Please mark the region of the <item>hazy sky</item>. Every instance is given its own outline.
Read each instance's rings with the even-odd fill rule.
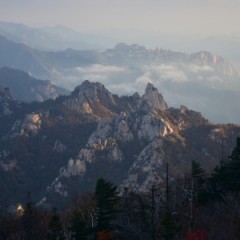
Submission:
[[[238,35],[240,31],[240,0],[40,0],[0,0],[0,20],[5,21],[20,22],[32,26],[52,26],[58,24],[63,24],[78,30],[91,31],[113,29],[126,29],[156,33],[205,34],[234,34]]]

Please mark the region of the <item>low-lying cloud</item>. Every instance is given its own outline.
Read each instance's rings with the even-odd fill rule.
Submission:
[[[202,66],[190,64],[190,65],[187,66],[187,68],[190,72],[195,73],[210,73],[214,72],[214,69],[211,67],[207,65]]]
[[[95,64],[85,67],[76,67],[74,70],[79,73],[86,73],[88,74],[93,73],[97,74],[95,73],[101,74],[99,73],[106,74],[117,73],[125,71],[127,69],[118,66],[112,65],[108,65]]]
[[[178,66],[172,65],[168,65],[162,64],[158,66],[145,66],[145,69],[148,71],[152,73],[152,77],[157,78],[161,81],[162,80],[170,80],[178,82],[183,82],[188,81],[188,78],[184,72]]]

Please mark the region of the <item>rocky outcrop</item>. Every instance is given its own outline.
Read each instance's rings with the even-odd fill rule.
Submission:
[[[71,95],[72,97],[76,97],[78,98],[80,103],[84,102],[86,100],[98,102],[104,103],[103,104],[111,106],[112,105],[116,105],[112,94],[107,90],[103,84],[96,82],[98,83],[89,82],[91,81],[85,80],[80,86],[76,87],[72,94]]]
[[[163,141],[161,138],[157,138],[144,148],[130,168],[128,172],[128,178],[123,182],[123,186],[128,188],[134,191],[141,191],[146,192],[152,185],[160,183],[164,181],[164,158]]]
[[[91,135],[85,148],[80,151],[78,158],[87,161],[93,161],[97,160],[96,152],[103,151],[108,151],[107,155],[109,160],[116,161],[122,161],[124,156],[120,147],[121,144],[126,144],[132,141],[137,138],[140,141],[145,141],[150,142],[155,138],[161,136],[163,137],[173,132],[173,130],[170,126],[168,122],[164,121],[161,117],[152,113],[147,114],[142,116],[140,112],[132,113],[133,114],[123,112],[111,120],[106,122],[101,122],[99,123],[96,131]]]
[[[141,100],[142,102],[146,101],[149,106],[150,109],[154,108],[159,109],[163,111],[167,110],[168,107],[166,102],[164,101],[163,97],[154,86],[150,83],[148,83],[145,90],[145,94],[142,96]]]
[[[69,109],[76,112],[83,113],[95,116],[98,119],[105,118],[109,118],[114,116],[114,111],[116,108],[116,104],[114,98],[114,97],[102,84],[98,83],[92,83],[86,80],[79,86],[75,88],[75,89],[69,98],[65,100],[64,105]]]
[[[148,113],[154,110],[158,111],[159,110],[164,111],[168,109],[167,103],[165,101],[163,97],[154,86],[150,83],[147,84],[144,95],[141,97],[136,93],[131,96],[127,97],[120,97],[109,92],[102,84],[98,83],[92,83],[86,80],[80,86],[76,87],[70,97],[65,100],[63,104],[72,111],[86,114],[94,117],[98,120],[104,120],[110,119],[117,114],[121,114],[121,112],[130,112],[143,111]]]
[[[23,120],[16,120],[13,126],[12,127],[10,134],[11,139],[12,138],[19,135],[23,135],[27,136],[32,135],[36,135],[41,128],[42,120],[42,114],[40,113],[30,113],[32,114],[27,114]]]
[[[203,115],[199,112],[194,111],[189,109],[185,106],[181,105],[179,109],[173,108],[169,108],[167,111],[171,120],[175,126],[176,126],[179,131],[182,131],[188,128],[195,126],[209,125],[210,124],[208,120],[202,116]]]
[[[86,165],[85,161],[82,161],[78,159],[75,161],[72,159],[71,158],[68,162],[68,165],[66,169],[62,168],[60,172],[60,176],[61,175],[65,177],[69,177],[72,176],[81,175],[85,173],[86,171]]]

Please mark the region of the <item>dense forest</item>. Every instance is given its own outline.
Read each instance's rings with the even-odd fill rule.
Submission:
[[[99,240],[108,240],[115,239],[128,240],[170,239],[203,240],[240,239],[240,138],[237,138],[237,144],[227,161],[221,161],[211,174],[205,172],[198,162],[193,159],[191,172],[185,174],[185,177],[173,180],[169,176],[170,167],[166,164],[165,181],[161,184],[149,186],[149,192],[133,192],[129,189],[117,186],[105,179],[99,179],[96,184],[95,192],[76,197],[69,207],[62,209],[47,210],[35,205],[29,192],[28,201],[23,207],[19,205],[15,212],[1,209],[0,222],[0,240],[64,240],[92,239]]]

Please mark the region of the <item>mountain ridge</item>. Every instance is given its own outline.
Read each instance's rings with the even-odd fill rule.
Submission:
[[[49,80],[44,80],[46,81],[36,79],[32,77],[28,74],[26,72],[6,67],[2,67],[1,69],[0,67],[0,85],[4,86],[9,88],[14,96],[17,100],[29,102],[34,101],[43,101],[51,98],[54,99],[58,96],[60,95],[64,95],[68,94],[68,91],[62,88],[56,86],[52,84]]]
[[[159,182],[164,180],[165,165],[168,160],[171,169],[170,176],[174,178],[188,171],[192,158],[196,159],[207,170],[214,168],[219,161],[219,152],[222,148],[222,139],[224,139],[224,149],[229,152],[234,145],[236,136],[240,135],[240,126],[234,125],[219,125],[211,123],[199,113],[182,106],[179,109],[168,107],[163,97],[152,84],[146,84],[146,93],[140,96],[136,93],[131,96],[120,96],[113,94],[100,83],[85,81],[68,96],[62,96],[39,103],[18,103],[11,100],[11,114],[0,114],[0,130],[1,134],[0,145],[0,188],[6,197],[0,199],[1,205],[5,205],[7,197],[9,204],[26,201],[26,192],[32,191],[35,201],[42,206],[55,206],[60,207],[68,203],[75,194],[82,194],[93,190],[97,179],[102,176],[119,185],[129,187],[138,191],[145,191],[154,181]],[[5,99],[0,99],[4,103]]]
[[[60,50],[72,47],[79,49],[93,49],[97,48],[97,44],[92,43],[92,44],[85,42],[87,41],[82,41],[82,35],[78,33],[67,27],[58,25],[54,27],[46,28],[36,28],[30,27],[20,23],[16,23],[0,21],[0,35],[3,35],[11,40],[15,42],[22,43],[30,46],[36,48],[46,51],[53,50]]]
[[[121,44],[122,47],[117,46],[115,48],[102,51],[79,51],[73,50],[45,52],[33,49],[21,44],[15,44],[4,38],[0,43],[0,66],[7,66],[23,70],[27,72],[32,76],[42,79],[50,79],[54,84],[68,89],[72,89],[87,79],[91,81],[96,80],[105,84],[110,90],[116,94],[122,93],[130,95],[134,92],[138,92],[142,93],[147,82],[152,82],[164,94],[169,106],[178,107],[180,103],[203,113],[211,120],[217,122],[228,122],[239,123],[240,112],[232,110],[238,108],[237,102],[240,100],[239,78],[239,74],[231,64],[225,59],[216,55],[205,52],[201,52],[194,54],[187,54],[175,52],[169,50],[155,49],[148,49],[137,44],[133,45]],[[10,50],[5,46],[11,46]]]

